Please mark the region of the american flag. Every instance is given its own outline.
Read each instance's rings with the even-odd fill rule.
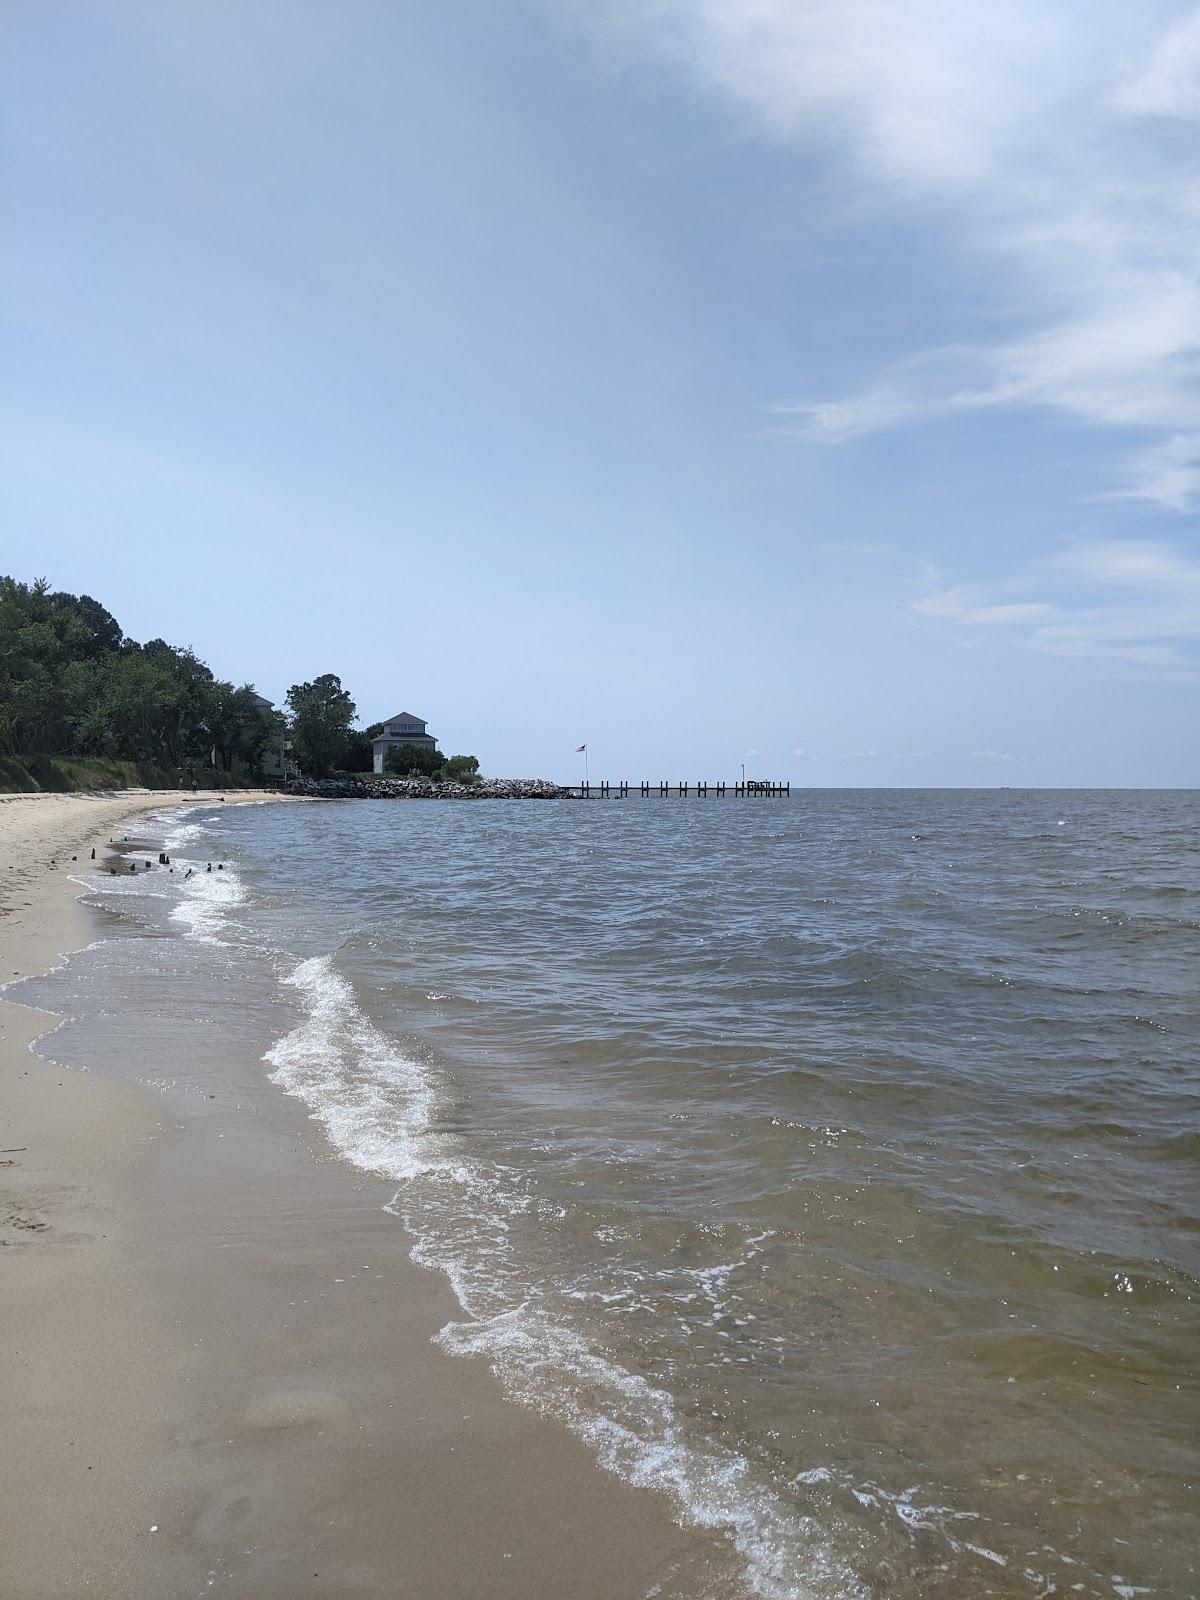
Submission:
[[[575,753],[585,753],[587,748],[586,743],[576,748],[577,749]]]

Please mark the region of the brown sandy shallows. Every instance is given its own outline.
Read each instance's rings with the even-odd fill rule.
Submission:
[[[381,1210],[391,1189],[334,1161],[297,1103],[278,1094],[264,1117],[239,1110],[238,1092],[190,1105],[133,1083],[57,1068],[27,1048],[55,1019],[0,1000],[0,1590],[6,1600],[174,1600],[213,1594],[245,1600],[392,1600],[632,1600],[734,1595],[723,1548],[674,1524],[666,1501],[602,1474],[580,1442],[505,1400],[483,1364],[447,1358],[429,1340],[459,1310],[444,1280],[411,1264],[400,1225]],[[95,921],[66,875],[137,814],[193,797],[157,795],[0,797],[0,981],[44,971],[95,935]]]

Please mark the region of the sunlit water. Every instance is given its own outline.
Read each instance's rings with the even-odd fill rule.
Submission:
[[[393,1209],[421,1261],[449,1274],[464,1311],[439,1337],[448,1352],[488,1359],[510,1394],[578,1432],[612,1471],[670,1493],[681,1516],[727,1534],[752,1592],[763,1596],[1194,1595],[1198,1109],[1200,1104],[1200,803],[1191,793],[801,792],[789,800],[633,799],[571,803],[341,803],[234,808],[139,827],[152,844],[167,836],[176,871],[100,880],[100,898],[131,916],[143,937],[106,940],[61,974],[95,1055],[131,1050],[128,1028],[97,1025],[130,1004],[141,1020],[143,1075],[152,1080],[225,1038],[261,1056],[262,1093],[298,1095],[345,1158],[394,1182]],[[86,1054],[82,1029],[58,1048]]]

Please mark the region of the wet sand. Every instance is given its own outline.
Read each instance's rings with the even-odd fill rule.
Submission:
[[[0,1000],[0,1146],[0,1269],[3,1273],[0,1591],[9,1600],[223,1595],[270,1600],[296,1596],[587,1597],[734,1595],[722,1546],[673,1522],[666,1500],[604,1475],[578,1440],[505,1400],[484,1366],[444,1356],[430,1337],[460,1311],[442,1277],[412,1265],[400,1225],[383,1211],[390,1189],[335,1160],[295,1102],[280,1094],[265,1117],[242,1109],[233,1062],[228,1090],[210,1101],[54,1067],[27,1049],[54,1019]],[[66,872],[123,819],[181,798],[159,794],[108,798],[40,796],[0,800],[0,978],[34,974],[98,935],[100,916],[79,905]]]

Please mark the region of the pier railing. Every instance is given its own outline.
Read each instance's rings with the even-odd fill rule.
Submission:
[[[724,781],[699,780],[693,783],[684,780],[674,784],[664,781],[631,784],[628,780],[614,782],[602,781],[563,786],[571,793],[584,798],[628,798],[632,795],[643,797],[790,797],[790,782],[745,780],[730,784]]]

